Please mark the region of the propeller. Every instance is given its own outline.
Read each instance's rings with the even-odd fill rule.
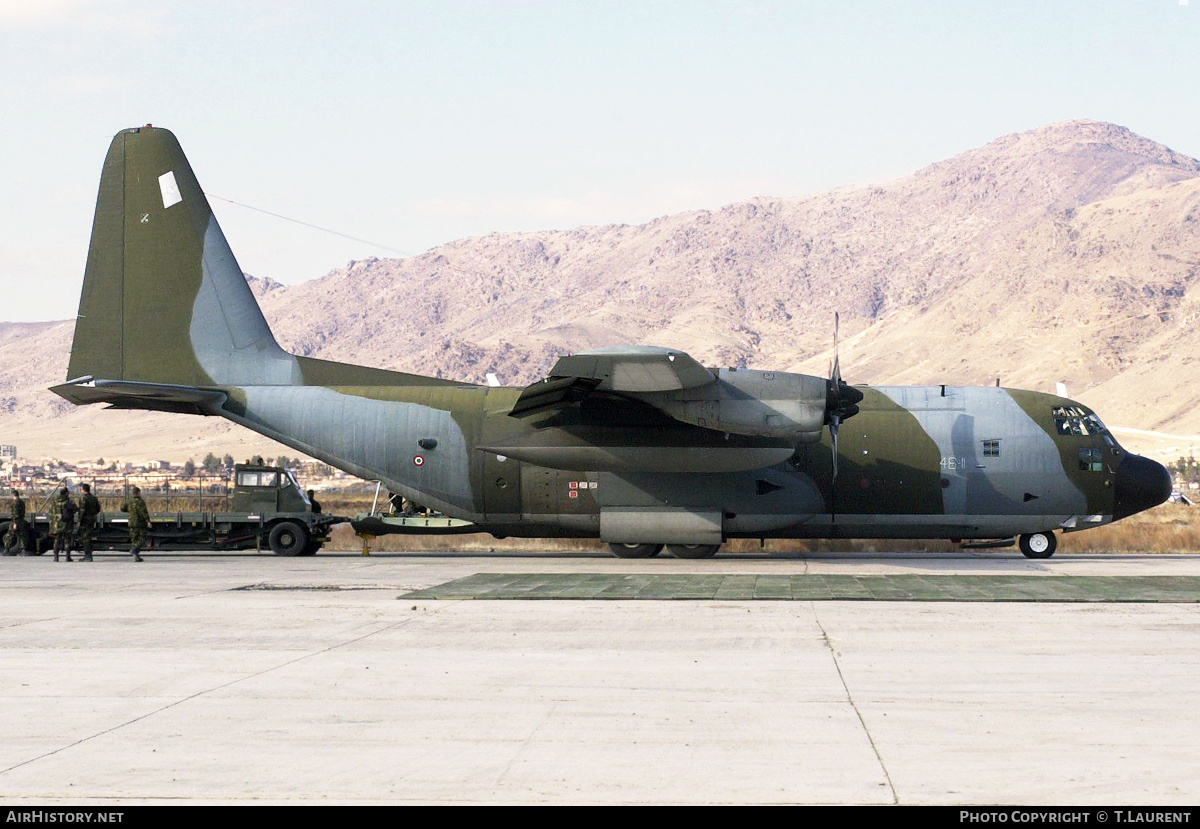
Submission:
[[[845,383],[842,379],[840,371],[839,344],[839,316],[835,311],[834,332],[834,356],[827,385],[826,412],[826,421],[830,429],[832,449],[832,476],[835,484],[838,476],[838,432],[841,422],[851,417],[859,411],[857,404],[865,398],[861,391]]]

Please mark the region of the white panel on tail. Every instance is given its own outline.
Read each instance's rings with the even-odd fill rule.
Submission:
[[[177,184],[173,170],[169,171],[158,178],[164,208],[168,208],[182,201],[182,197]]]

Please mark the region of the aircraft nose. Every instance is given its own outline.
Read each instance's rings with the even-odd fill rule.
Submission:
[[[1172,490],[1171,478],[1167,469],[1157,462],[1139,455],[1129,454],[1122,461],[1116,472],[1114,495],[1114,520],[1126,517],[1155,506],[1168,499]]]

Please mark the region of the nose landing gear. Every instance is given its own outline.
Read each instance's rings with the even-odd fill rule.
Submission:
[[[1053,532],[1022,534],[1018,540],[1019,547],[1024,556],[1033,559],[1047,559],[1054,555],[1057,545],[1057,539]]]

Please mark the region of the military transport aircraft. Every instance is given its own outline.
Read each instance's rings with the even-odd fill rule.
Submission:
[[[174,134],[150,125],[117,133],[104,163],[67,381],[52,390],[73,403],[223,417],[355,475],[371,480],[496,536],[601,538],[618,557],[653,557],[665,547],[678,558],[708,558],[729,538],[879,538],[1013,540],[1029,558],[1048,558],[1056,548],[1055,530],[1074,531],[1102,525],[1161,503],[1171,491],[1169,475],[1159,463],[1124,451],[1091,409],[1064,397],[999,387],[867,387],[844,383],[836,359],[829,378],[780,372],[706,367],[682,351],[653,347],[614,347],[563,356],[546,378],[523,389],[483,386],[291,355],[277,345]]]

